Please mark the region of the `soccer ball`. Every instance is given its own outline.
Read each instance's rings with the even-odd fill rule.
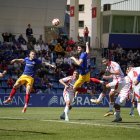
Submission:
[[[52,21],[52,25],[54,26],[58,26],[60,24],[60,20],[58,18],[54,18]]]

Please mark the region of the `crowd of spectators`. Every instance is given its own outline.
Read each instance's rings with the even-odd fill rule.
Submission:
[[[28,54],[30,50],[35,50],[37,53],[37,57],[43,62],[45,61],[56,65],[56,69],[49,67],[44,66],[39,68],[35,77],[35,81],[33,91],[31,92],[42,93],[50,93],[55,89],[59,88],[60,86],[63,90],[63,88],[58,82],[59,79],[66,76],[71,75],[72,75],[73,71],[77,68],[70,58],[70,56],[75,55],[76,57],[76,42],[72,39],[74,38],[64,38],[60,36],[54,38],[49,42],[45,42],[41,34],[37,40],[33,35],[33,31],[30,24],[28,24],[28,26],[26,30],[26,37],[25,39],[21,33],[17,38],[13,35],[11,33],[7,33],[7,32],[2,34],[3,39],[0,44],[0,71],[7,70],[7,75],[4,80],[7,85],[5,89],[7,88],[11,89],[16,79],[22,74],[23,70],[23,65],[16,63],[13,65],[9,64],[11,60],[17,58],[24,58],[29,55]],[[115,61],[119,63],[125,72],[126,68],[127,62],[131,61],[135,62],[136,66],[140,64],[140,57],[139,50],[128,50],[124,49],[119,45],[115,46],[113,43],[109,48],[102,51],[102,55],[110,57],[110,59]],[[99,72],[98,68],[96,68],[95,60],[92,60],[95,58],[88,58],[91,63],[91,77],[95,77],[100,78],[99,76]],[[101,86],[100,85],[96,85],[93,83],[87,86],[85,83],[84,87],[88,88],[94,92],[100,91],[101,90]],[[24,92],[25,88],[26,87],[21,87],[20,92]],[[1,89],[3,80],[1,78],[0,83]],[[55,94],[56,90],[54,90]]]
[[[126,48],[122,48],[120,44],[116,44],[112,43],[110,47],[109,45],[109,48],[103,50],[103,54],[101,54],[105,57],[107,57],[114,61],[119,63],[124,73],[125,73],[126,69],[128,63],[132,62],[136,65],[134,66],[139,66],[140,64],[140,54],[139,49],[134,49],[130,48],[132,49]]]

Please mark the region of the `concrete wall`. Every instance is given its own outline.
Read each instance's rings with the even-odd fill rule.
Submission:
[[[64,20],[65,10],[66,4],[66,0],[0,0],[0,33],[6,32],[10,32],[18,36],[18,35],[22,33],[24,35],[25,35],[25,31],[27,27],[27,23],[28,25],[30,23],[33,29],[34,33],[35,36],[37,37],[41,34],[45,35],[44,34],[44,27],[47,26],[51,26],[51,20],[56,17],[60,19],[61,23],[60,27],[61,26],[63,26]]]

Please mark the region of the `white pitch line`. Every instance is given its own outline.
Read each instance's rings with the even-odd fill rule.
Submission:
[[[133,129],[140,130],[140,128],[136,127],[131,127],[123,125],[117,125],[117,122],[116,124],[112,122],[112,125],[103,124],[97,123],[92,123],[78,122],[68,121],[54,120],[40,120],[43,121],[52,122],[65,123],[73,124],[84,125],[97,126],[105,127],[109,127],[120,128],[121,127],[122,128]]]
[[[140,130],[140,128],[136,127],[131,127],[123,125],[119,125],[119,123],[113,123],[113,121],[111,125],[106,124],[94,123],[79,122],[70,121],[58,120],[37,120],[39,121],[54,122],[61,123],[70,124],[85,125],[94,126],[109,127],[118,128],[122,128],[131,129]],[[35,120],[33,119],[24,118],[10,117],[0,117],[0,119],[4,119],[19,120]]]

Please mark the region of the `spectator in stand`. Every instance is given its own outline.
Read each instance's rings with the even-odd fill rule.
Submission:
[[[56,66],[61,66],[62,65],[64,61],[61,55],[58,55],[58,58],[56,60]]]
[[[57,44],[54,49],[54,51],[55,51],[57,55],[64,55],[64,51],[61,45],[59,44],[61,43],[57,43]]]
[[[71,53],[72,52],[72,48],[69,44],[66,48],[66,52]]]
[[[23,45],[27,45],[25,44],[27,43],[22,34],[20,34],[18,38],[18,42]]]
[[[83,32],[84,38],[84,42],[88,42],[89,35],[88,37],[89,34],[89,31],[87,26],[86,25]]]
[[[4,42],[10,42],[12,36],[13,35],[6,32],[4,33],[2,33],[3,41]]]
[[[34,50],[34,46],[32,42],[28,42],[27,46],[28,50]]]
[[[13,78],[11,77],[10,76],[7,80],[7,84],[9,88],[12,88],[15,82]]]
[[[129,50],[128,54],[127,52],[127,57],[128,61],[133,61],[134,59],[134,54],[132,50]]]
[[[40,35],[38,40],[36,41],[40,43],[39,44],[43,43],[43,40],[42,35]]]
[[[42,87],[44,90],[44,92],[50,94],[51,93],[51,89],[53,86],[53,85],[49,80],[47,76],[48,75],[44,75],[44,77],[43,77],[41,82],[42,86]]]
[[[31,38],[31,37],[33,34],[33,29],[32,29],[30,24],[28,24],[28,26],[26,30],[26,36],[28,40],[29,43]]]
[[[75,42],[72,37],[67,41],[67,45],[69,45],[73,48],[75,44]]]
[[[34,44],[34,49],[37,53],[41,51],[41,47],[39,43],[40,42],[36,42],[35,46]]]

